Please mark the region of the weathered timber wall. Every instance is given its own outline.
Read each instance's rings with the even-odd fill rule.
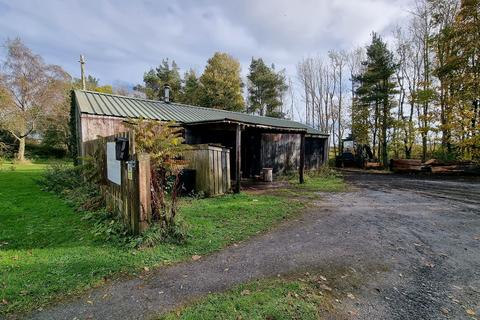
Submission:
[[[128,130],[125,126],[124,122],[126,119],[122,118],[103,116],[92,115],[84,114],[80,114],[80,139],[79,143],[81,144],[85,142],[95,140],[101,137],[106,137],[113,136],[119,133],[124,132]],[[87,154],[83,149],[79,155],[83,156]]]
[[[306,137],[305,142],[305,166],[307,170],[317,170],[328,161],[325,159],[326,153],[325,151],[327,138]]]
[[[83,142],[82,149],[86,158],[84,161],[93,161],[98,168],[101,179],[101,189],[106,201],[108,210],[117,214],[122,218],[124,224],[132,234],[138,234],[147,228],[151,220],[150,165],[150,159],[148,154],[135,154],[135,144],[133,134],[126,132]],[[121,184],[119,185],[109,180],[107,176],[107,142],[112,142],[118,137],[129,138],[129,153],[132,157],[130,170],[126,161],[121,161],[120,165],[121,179]]]
[[[230,170],[230,151],[228,148],[224,148],[203,144],[201,145],[192,145],[191,148],[184,152],[184,156],[188,163],[188,168],[196,170],[195,189],[196,192],[203,192],[209,196],[223,194],[230,191],[231,187]]]
[[[300,157],[300,148],[301,138],[299,134],[295,134],[263,133],[261,139],[261,163],[263,168],[273,168],[273,173],[281,173],[298,169]]]

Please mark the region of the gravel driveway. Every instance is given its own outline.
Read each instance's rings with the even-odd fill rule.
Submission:
[[[307,272],[326,272],[335,277],[335,270],[351,270],[362,280],[351,287],[342,284],[340,273],[333,289],[338,297],[336,311],[326,315],[329,319],[477,319],[466,312],[480,314],[480,183],[478,179],[449,179],[445,180],[376,174],[346,173],[346,179],[353,186],[348,193],[319,194],[315,205],[297,220],[286,222],[273,231],[256,237],[199,260],[159,269],[145,278],[114,282],[106,287],[94,290],[88,295],[30,315],[34,319],[140,319],[164,312],[210,292],[223,291],[237,284],[260,278]],[[346,292],[353,292],[355,299],[346,298]]]

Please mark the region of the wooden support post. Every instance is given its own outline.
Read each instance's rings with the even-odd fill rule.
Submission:
[[[305,133],[302,133],[301,135],[300,154],[299,176],[299,180],[300,184],[303,184],[304,183],[304,179],[305,159]]]
[[[239,123],[236,128],[236,133],[235,154],[235,162],[236,182],[234,190],[235,193],[240,193],[241,183],[241,128]]]
[[[323,161],[323,165],[328,165],[329,159],[329,138],[327,137],[324,142],[324,150]]]
[[[138,212],[139,228],[139,232],[142,233],[148,227],[151,222],[151,215],[152,211],[151,204],[151,175],[150,158],[150,154],[142,153],[137,155],[136,179],[135,183],[138,188]]]

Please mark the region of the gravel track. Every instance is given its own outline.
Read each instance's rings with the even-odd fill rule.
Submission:
[[[330,278],[337,277],[331,285],[337,301],[334,310],[324,316],[329,319],[477,319],[467,314],[468,308],[480,315],[480,182],[476,179],[457,178],[441,180],[434,178],[345,172],[346,179],[352,186],[352,190],[346,193],[319,194],[314,206],[296,220],[287,222],[272,231],[193,262],[187,262],[156,270],[147,277],[118,281],[90,292],[86,295],[30,315],[31,319],[135,319],[147,318],[167,311],[212,292],[221,292],[237,284],[268,277],[308,272],[326,272]],[[353,285],[334,272],[338,270],[352,270],[360,280]],[[347,293],[354,293],[355,299],[347,298]]]

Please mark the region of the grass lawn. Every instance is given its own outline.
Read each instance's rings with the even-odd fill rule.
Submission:
[[[141,250],[129,249],[96,240],[90,231],[91,225],[81,219],[82,214],[76,212],[68,205],[54,194],[43,192],[34,180],[40,178],[47,164],[33,164],[17,165],[14,171],[4,164],[0,169],[0,314],[19,313],[41,307],[52,301],[70,295],[79,293],[87,289],[101,284],[108,279],[124,274],[130,274],[142,271],[145,266],[150,268],[189,259],[194,255],[204,255],[268,229],[274,224],[292,215],[304,206],[300,200],[295,201],[282,195],[263,195],[243,194],[196,200],[183,200],[181,214],[188,226],[191,237],[185,245],[161,244],[153,248]],[[330,184],[329,179],[323,182],[313,179],[306,184],[312,186],[308,191],[321,189],[320,185]]]

